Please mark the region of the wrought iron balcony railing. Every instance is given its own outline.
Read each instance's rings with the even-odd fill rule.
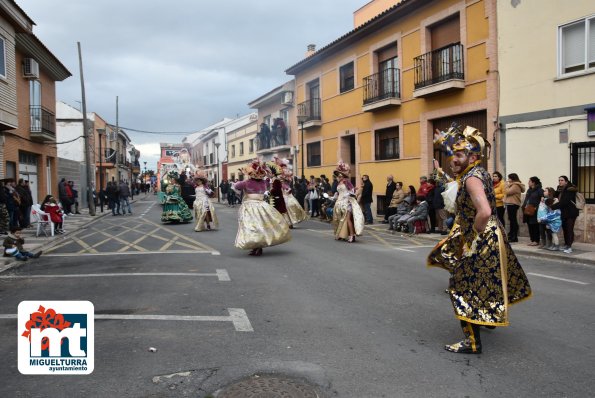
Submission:
[[[455,43],[427,53],[414,58],[415,76],[415,89],[422,88],[434,84],[454,79],[464,79],[463,45],[459,43]]]
[[[320,98],[314,98],[298,104],[298,118],[304,116],[304,122],[315,121],[321,120],[321,102]]]
[[[366,105],[381,100],[394,98],[396,99],[400,98],[400,90],[399,69],[395,68],[389,68],[372,75],[368,76],[363,79],[363,89],[364,87],[363,102]]]
[[[38,105],[30,105],[30,117],[31,121],[30,130],[31,133],[41,133],[50,135],[55,137],[55,115],[51,112],[44,108]]]

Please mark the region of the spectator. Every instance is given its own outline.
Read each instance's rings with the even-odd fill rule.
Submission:
[[[529,188],[527,191],[522,207],[523,211],[523,222],[528,225],[530,240],[529,246],[538,246],[540,242],[540,238],[539,225],[537,219],[537,210],[543,195],[543,190],[539,178],[535,176],[529,178],[528,184]]]
[[[68,181],[68,185],[72,193],[72,201],[74,205],[75,214],[81,214],[79,211],[78,192],[79,191],[75,189],[73,181]]]
[[[333,181],[331,187],[331,192],[333,196],[337,191],[338,181],[337,176],[333,175]]]
[[[373,200],[373,185],[370,180],[368,175],[363,175],[362,178],[363,188],[362,192],[361,201],[363,208],[365,224],[373,224],[373,217],[371,207]]]
[[[446,221],[449,216],[448,212],[445,208],[444,199],[442,195],[445,189],[445,185],[439,180],[436,185],[433,191],[433,199],[432,204],[435,214],[436,226],[441,235],[447,235],[449,229],[446,224]]]
[[[551,245],[546,249],[552,251],[559,251],[559,246],[558,231],[560,230],[562,222],[561,217],[561,211],[558,209],[552,209],[552,206],[557,202],[556,199],[549,197],[551,198],[546,199],[545,204],[548,207],[546,217],[546,222],[545,222],[548,234],[551,235]]]
[[[418,189],[417,194],[418,196],[422,196],[425,198],[433,188],[433,186],[428,182],[428,178],[425,176],[421,176],[420,179],[420,186]]]
[[[388,230],[395,231],[397,230],[397,223],[399,219],[403,216],[408,214],[416,200],[415,189],[414,187],[410,186],[410,188],[413,188],[413,195],[409,194],[405,195],[404,199],[397,205],[395,214],[391,215],[389,218],[389,226]]]
[[[229,195],[230,187],[230,185],[227,179],[223,179],[219,185],[220,193],[221,193],[221,197],[229,199],[228,200],[228,205],[230,201]]]
[[[126,215],[126,207],[128,210],[128,214],[132,214],[131,206],[129,200],[130,194],[130,190],[128,185],[126,181],[121,181],[119,187],[119,195],[120,205],[122,212],[122,214]]]
[[[434,194],[436,183],[435,179],[428,179],[428,184],[431,188],[429,189],[427,194],[425,197],[428,204],[428,216],[430,220],[430,229],[427,233],[435,233],[436,225],[436,215],[434,205]]]
[[[396,189],[396,184],[392,175],[387,175],[387,184],[385,192],[384,201],[384,219],[381,223],[387,224],[389,215],[389,207],[391,202],[393,198],[393,194]],[[396,210],[396,205],[395,208]]]
[[[20,261],[25,261],[29,258],[38,258],[42,255],[42,250],[34,254],[25,250],[23,246],[25,242],[21,234],[21,227],[12,227],[9,234],[4,240],[3,244],[4,248],[4,257],[14,257]]]
[[[505,221],[504,217],[505,211],[504,203],[505,189],[504,183],[502,180],[503,177],[501,173],[497,171],[495,171],[492,176],[493,180],[493,185],[496,202],[496,210],[498,218],[502,224],[503,227],[505,227]]]
[[[559,177],[559,183],[557,193],[558,203],[554,204],[550,207],[554,210],[559,209],[561,212],[562,227],[565,245],[563,248],[564,253],[569,254],[573,252],[572,247],[574,240],[574,225],[580,211],[575,207],[576,199],[576,194],[578,190],[576,186],[569,182],[568,177],[563,175]]]
[[[42,202],[41,208],[43,212],[48,213],[50,217],[50,219],[54,225],[54,232],[57,234],[61,234],[65,233],[63,226],[63,213],[56,201],[52,195],[47,195]]]
[[[20,203],[20,198],[18,194],[15,189],[15,180],[11,178],[6,181],[5,187],[6,201],[6,205],[9,215],[9,227],[15,227],[19,226],[19,218],[20,212],[18,207]]]
[[[400,217],[397,221],[395,230],[401,230],[404,232],[409,232],[409,234],[413,234],[415,232],[414,223],[417,221],[425,221],[428,216],[428,211],[429,207],[427,202],[424,197],[418,195],[414,206],[409,213]],[[407,227],[405,230],[405,225]]]
[[[28,182],[21,178],[18,182],[18,184],[15,188],[19,196],[20,202],[18,206],[19,208],[20,217],[19,224],[22,228],[26,228],[30,227],[30,217],[32,204],[32,197],[30,189],[28,187]]]
[[[508,175],[508,179],[505,188],[505,192],[504,203],[507,210],[510,227],[508,235],[509,242],[518,242],[518,235],[519,227],[517,213],[521,203],[521,194],[525,191],[525,187],[515,172]]]
[[[106,192],[107,198],[108,196],[109,207],[112,211],[112,216],[121,215],[120,211],[119,188],[114,180],[107,183]]]
[[[386,215],[385,213],[387,224],[389,219],[392,215],[396,214],[398,205],[404,200],[406,195],[402,188],[402,182],[396,182],[395,185],[395,189],[390,197],[390,201],[386,210]]]
[[[6,204],[7,200],[6,192],[4,182],[0,182],[0,235],[5,235],[8,233],[10,226],[10,217],[7,208]]]

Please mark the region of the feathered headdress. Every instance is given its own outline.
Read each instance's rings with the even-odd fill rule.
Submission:
[[[282,169],[276,162],[270,161],[272,162],[267,162],[266,165],[268,168],[270,172],[270,176],[273,177],[277,177],[282,174],[283,170]]]
[[[350,166],[342,161],[341,159],[338,163],[333,175],[337,176],[341,175],[347,178],[349,178],[350,174]]]
[[[240,171],[251,178],[256,179],[262,179],[266,177],[270,172],[269,168],[267,166],[264,162],[257,158],[252,161],[248,164],[242,169]]]
[[[436,131],[434,139],[434,143],[442,146],[443,151],[448,158],[452,158],[455,151],[464,151],[468,153],[474,153],[482,156],[487,147],[488,148],[488,152],[487,156],[489,157],[489,150],[491,147],[490,143],[484,139],[478,129],[468,126],[463,130],[454,122],[447,131]]]
[[[167,175],[170,180],[174,179],[177,180],[179,179],[179,175],[177,171],[173,170],[169,172],[168,173]]]
[[[194,175],[194,178],[202,180],[204,182],[206,182],[208,178],[205,170],[197,170]]]

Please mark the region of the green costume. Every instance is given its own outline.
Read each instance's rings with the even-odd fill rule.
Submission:
[[[166,195],[163,207],[163,212],[161,216],[161,222],[190,222],[193,218],[192,213],[183,199],[180,194],[180,187],[177,183],[169,184],[166,189]]]

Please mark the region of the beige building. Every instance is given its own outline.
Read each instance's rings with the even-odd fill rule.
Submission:
[[[257,110],[258,116],[258,134],[256,138],[256,154],[263,159],[267,161],[276,156],[280,158],[285,158],[289,160],[290,164],[294,165],[294,155],[299,151],[296,130],[291,128],[291,121],[295,119],[294,95],[295,89],[295,82],[293,79],[277,87],[249,103],[248,106]]]
[[[532,176],[540,177],[544,187],[556,187],[558,175],[567,175],[585,195],[588,203],[595,203],[595,90],[595,7],[591,1],[549,1],[545,7],[542,0],[524,0],[519,2],[497,1],[500,93],[499,117],[500,127],[499,139],[498,168],[503,174],[517,173],[524,183]],[[595,209],[590,208],[581,213],[576,225],[577,240],[595,241]]]
[[[226,136],[227,148],[227,165],[226,169],[227,173],[223,177],[224,179],[243,180],[244,176],[239,170],[256,157],[256,143],[257,123],[258,117],[257,113],[250,113],[235,120],[227,125],[227,132]]]

